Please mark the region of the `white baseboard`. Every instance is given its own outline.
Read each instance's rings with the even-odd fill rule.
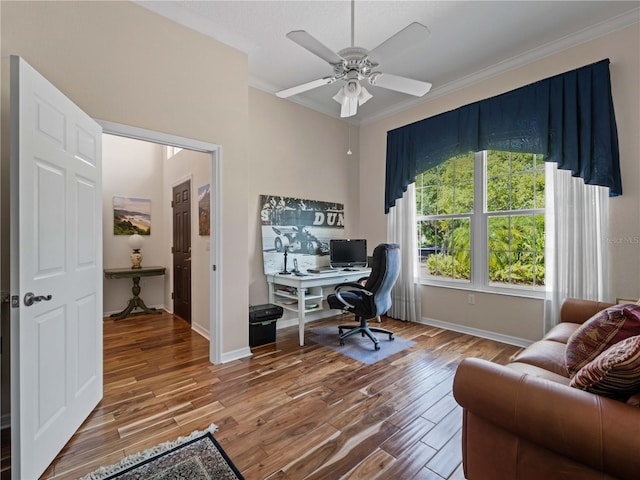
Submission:
[[[533,343],[533,341],[516,337],[501,334],[489,331],[474,328],[428,318],[422,317],[419,323],[457,332],[471,335],[487,339],[520,347],[527,347]]]
[[[210,341],[209,331],[204,329],[198,325],[197,325],[193,323],[191,325],[192,330],[193,330],[200,335],[209,341]]]
[[[249,347],[243,347],[245,348],[238,349],[230,352],[222,353],[221,359],[221,363],[227,363],[232,361],[250,357],[253,355]]]

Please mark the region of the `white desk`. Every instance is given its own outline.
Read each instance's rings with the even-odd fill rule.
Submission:
[[[277,273],[266,275],[269,289],[269,302],[282,306],[285,310],[297,312],[299,325],[299,345],[304,347],[304,335],[305,313],[323,309],[323,300],[326,296],[322,288],[348,282],[355,282],[364,277],[369,277],[371,269],[360,268],[353,271],[336,270],[329,273],[311,274],[304,276],[297,276],[293,274],[285,275]]]

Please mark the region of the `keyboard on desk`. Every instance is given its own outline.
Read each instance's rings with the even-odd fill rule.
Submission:
[[[328,273],[337,272],[338,270],[330,268],[314,268],[306,270],[310,273],[315,274],[319,274]]]

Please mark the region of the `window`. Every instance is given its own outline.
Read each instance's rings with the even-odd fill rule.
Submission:
[[[416,177],[416,206],[420,269],[421,278],[438,283],[466,284],[478,288],[497,288],[504,287],[534,289],[544,286],[544,204],[545,164],[541,155],[493,151],[487,151],[456,156]]]
[[[181,147],[167,145],[165,146],[166,158],[167,160],[178,154],[182,149]]]

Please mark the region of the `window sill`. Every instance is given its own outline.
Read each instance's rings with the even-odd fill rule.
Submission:
[[[496,287],[484,286],[480,287],[466,282],[437,282],[424,279],[419,279],[419,285],[424,286],[442,288],[477,293],[500,295],[523,298],[534,299],[545,299],[545,291],[541,289],[539,290],[535,290],[522,288]]]

